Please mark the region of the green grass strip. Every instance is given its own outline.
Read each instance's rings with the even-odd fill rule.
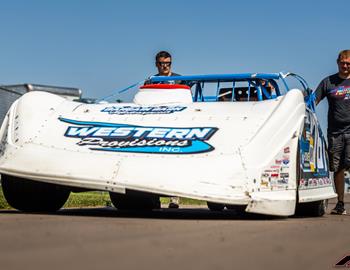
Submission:
[[[67,201],[64,206],[64,208],[69,208],[90,207],[97,207],[112,206],[109,196],[108,192],[93,191],[91,192],[71,193]],[[184,198],[180,198],[180,208],[182,204],[183,205],[205,205],[206,203],[205,201],[201,201],[192,199]],[[11,207],[6,201],[3,195],[2,189],[0,187],[0,209],[11,209]],[[170,199],[166,197],[161,197],[161,203],[165,205],[169,204]]]
[[[2,188],[0,186],[0,209],[11,209],[11,207],[7,202],[4,197],[3,194]]]
[[[86,207],[92,207],[105,206],[110,205],[110,201],[108,192],[102,192],[94,191],[92,192],[87,192],[71,193],[67,201],[63,207],[65,208]]]

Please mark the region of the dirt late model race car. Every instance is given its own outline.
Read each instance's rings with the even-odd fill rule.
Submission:
[[[210,210],[234,209],[247,212],[280,216],[290,216],[300,211],[307,215],[320,216],[324,214],[327,199],[335,197],[332,177],[329,171],[325,140],[314,111],[314,96],[304,79],[293,73],[275,73],[269,74],[249,73],[244,74],[202,75],[167,77],[152,77],[138,88],[132,103],[107,103],[85,104],[67,100],[54,94],[43,92],[30,92],[18,99],[9,110],[0,130],[0,170],[4,195],[11,206],[22,211],[55,211],[61,208],[71,192],[94,190],[108,191],[112,202],[116,208],[142,210],[160,208],[159,196],[178,196],[207,201]],[[291,86],[294,79],[298,87]]]

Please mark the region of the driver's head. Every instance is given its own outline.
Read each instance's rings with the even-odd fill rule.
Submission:
[[[170,76],[171,74],[171,69],[172,59],[170,53],[169,53],[166,51],[161,51],[156,55],[155,60],[156,61],[155,63],[158,70],[159,75],[164,76]]]
[[[258,79],[257,81],[260,85],[264,87],[268,90],[270,90],[272,86],[270,82],[264,79]]]
[[[338,68],[340,77],[341,77],[345,79],[350,78],[350,50],[344,50],[340,52],[337,59]]]

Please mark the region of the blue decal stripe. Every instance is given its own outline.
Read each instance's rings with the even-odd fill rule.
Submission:
[[[112,123],[98,122],[82,121],[69,119],[61,117],[59,117],[59,119],[60,121],[72,124],[79,125],[95,126],[102,127],[127,127],[131,126],[127,124],[118,124]],[[135,127],[139,127],[140,126],[133,125],[132,126]]]
[[[90,150],[108,151],[115,152],[127,152],[140,153],[163,154],[188,154],[201,153],[208,152],[214,150],[214,147],[204,142],[200,141],[194,141],[191,146],[185,147],[181,147],[159,146],[161,147],[156,146],[138,147],[116,148],[90,148]]]
[[[95,126],[102,127],[138,127],[157,128],[162,128],[181,129],[188,128],[192,129],[199,128],[203,129],[208,128],[213,130],[215,134],[215,132],[219,129],[216,127],[174,127],[154,126],[142,126],[136,125],[122,124],[110,123],[100,122],[82,121],[69,119],[61,117],[58,118],[58,119],[63,122],[69,123],[77,125]]]

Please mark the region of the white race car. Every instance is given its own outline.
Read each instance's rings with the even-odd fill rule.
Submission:
[[[31,92],[24,95],[15,102],[8,112],[0,130],[0,170],[4,195],[10,205],[21,211],[55,211],[61,208],[72,191],[100,190],[110,192],[111,202],[119,209],[156,209],[160,207],[159,196],[179,196],[207,201],[210,210],[234,209],[247,212],[281,216],[289,216],[299,212],[313,217],[325,214],[326,200],[335,197],[332,178],[329,171],[325,140],[315,114],[313,94],[301,77],[291,73],[275,73],[271,74],[249,73],[245,74],[202,75],[167,77],[153,77],[138,89],[132,103],[81,104],[47,92]],[[292,87],[290,83],[291,77],[300,84],[300,89]]]

